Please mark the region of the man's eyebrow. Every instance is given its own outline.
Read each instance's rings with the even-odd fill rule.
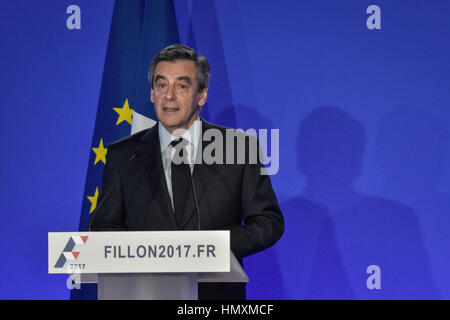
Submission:
[[[161,75],[157,75],[155,78],[154,82],[156,82],[162,79],[163,80],[167,80],[167,78],[166,77]]]
[[[190,77],[186,76],[179,76],[181,77],[177,77],[176,80],[181,81],[185,81],[190,84],[192,84],[192,79]],[[160,80],[168,80],[168,78],[162,75],[157,75],[154,81],[155,83]]]
[[[190,84],[192,84],[192,81],[190,77],[186,76],[182,76],[175,78],[178,80],[185,81]]]

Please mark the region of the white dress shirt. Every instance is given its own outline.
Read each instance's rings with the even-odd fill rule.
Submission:
[[[158,121],[158,129],[161,151],[161,157],[162,159],[164,172],[168,190],[172,205],[172,208],[174,208],[173,201],[173,196],[171,178],[171,163],[176,149],[169,144],[173,141],[179,138],[174,136],[166,130],[166,128]],[[189,142],[186,146],[187,156],[190,166],[191,174],[193,173],[195,161],[194,155],[198,154],[197,153],[201,130],[201,122],[198,116],[197,118],[191,126],[181,137]]]

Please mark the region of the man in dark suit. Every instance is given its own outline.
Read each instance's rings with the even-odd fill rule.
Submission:
[[[89,230],[96,231],[127,230],[131,231],[150,230],[230,230],[231,249],[242,265],[242,258],[265,249],[279,240],[284,231],[284,220],[268,175],[263,174],[264,168],[261,162],[251,162],[252,152],[259,152],[251,147],[251,137],[239,132],[232,141],[244,137],[245,142],[243,151],[239,149],[237,144],[230,147],[230,141],[226,141],[227,128],[212,124],[199,117],[200,109],[206,102],[209,78],[209,63],[192,49],[181,45],[172,45],[162,50],[153,60],[149,76],[152,88],[151,97],[159,121],[155,126],[109,145],[98,209],[92,216]],[[245,284],[206,283],[199,284],[198,299],[246,299]],[[213,159],[224,159],[212,163],[210,159],[201,159],[205,151],[215,140],[208,134],[209,139],[203,139],[208,132],[222,135],[224,144],[209,154]],[[176,156],[193,161],[172,161]],[[231,161],[225,161],[232,151]]]

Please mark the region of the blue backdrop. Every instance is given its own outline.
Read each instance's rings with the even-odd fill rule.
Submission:
[[[445,0],[421,1],[417,0],[337,1],[330,0],[300,1],[176,0],[174,4],[180,41],[195,48],[210,60],[212,73],[208,101],[204,114],[210,121],[239,128],[280,128],[280,171],[271,178],[287,223],[285,235],[275,247],[245,259],[245,265],[249,276],[248,295],[249,299],[362,298],[450,298],[450,165],[449,140],[450,118],[450,25],[448,21],[450,2]],[[77,231],[94,129],[108,38],[114,2],[110,0],[40,1],[4,1],[0,2],[0,38],[2,42],[0,65],[1,120],[0,201],[2,243],[0,247],[0,299],[67,299],[69,295],[64,276],[47,275],[47,231]],[[81,30],[69,30],[66,26],[67,6],[77,4],[81,10]],[[369,265],[378,265],[381,271],[381,289],[369,290],[366,285]],[[374,4],[380,7],[381,29],[368,30],[366,9]]]

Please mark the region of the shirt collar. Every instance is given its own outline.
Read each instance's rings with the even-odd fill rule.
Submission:
[[[200,136],[201,124],[201,120],[197,115],[197,118],[187,131],[182,135],[182,138],[187,140],[195,147],[198,145],[198,141]],[[160,144],[161,152],[164,152],[172,141],[178,139],[178,138],[174,136],[164,127],[160,121],[158,123],[158,129]]]

